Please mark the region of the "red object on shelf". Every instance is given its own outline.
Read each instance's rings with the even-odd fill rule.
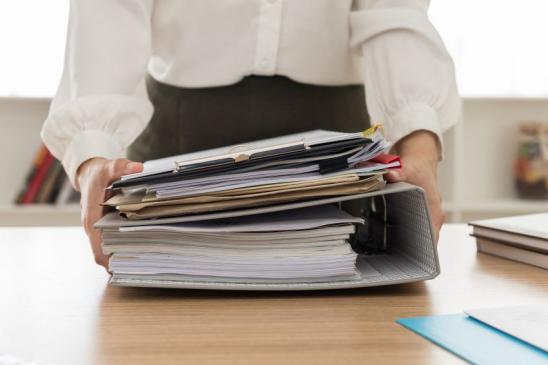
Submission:
[[[32,179],[27,190],[24,195],[21,201],[22,204],[29,204],[33,203],[39,190],[47,175],[47,173],[54,161],[54,158],[49,151],[46,150],[46,153],[42,160],[40,165],[36,173]]]

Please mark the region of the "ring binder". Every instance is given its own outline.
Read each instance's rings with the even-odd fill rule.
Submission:
[[[358,255],[357,264],[361,277],[354,280],[341,281],[268,283],[252,282],[244,279],[224,280],[218,278],[200,279],[165,277],[150,278],[128,277],[114,274],[110,281],[112,285],[125,286],[227,290],[263,290],[267,291],[292,290],[321,290],[355,288],[406,283],[434,279],[440,272],[439,263],[432,225],[425,194],[421,188],[405,183],[388,184],[385,189],[372,192],[341,197],[325,198],[308,201],[275,205],[266,207],[157,219],[150,221],[128,221],[114,213],[109,213],[95,226],[100,229],[132,226],[168,224],[240,217],[329,204],[345,204],[351,202],[361,202],[373,198],[381,199],[386,206],[382,211],[380,219],[371,220],[369,223],[382,240],[380,248],[386,243],[386,249],[372,254],[362,253]]]
[[[433,233],[424,192],[420,188],[404,184],[387,185],[382,176],[387,169],[402,166],[397,156],[384,155],[391,145],[380,132],[374,132],[369,139],[360,134],[323,131],[310,131],[298,136],[288,136],[173,157],[170,161],[176,161],[176,172],[163,173],[162,167],[169,159],[150,161],[145,174],[123,178],[118,184],[131,188],[119,191],[103,204],[116,208],[119,214],[106,215],[97,225],[103,232],[103,249],[106,254],[111,253],[112,284],[118,285],[247,290],[301,290],[345,288],[392,284],[430,279],[436,276],[439,270]],[[321,213],[332,220],[338,217],[347,217],[330,227],[303,229],[301,225],[306,221],[317,226]],[[258,224],[263,233],[246,232],[246,221]],[[213,233],[219,226],[236,228],[231,234]],[[348,222],[348,217],[359,221]]]

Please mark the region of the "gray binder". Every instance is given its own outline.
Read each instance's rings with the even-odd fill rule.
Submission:
[[[364,207],[374,211],[375,219],[369,219],[369,224],[373,225],[372,230],[378,233],[374,242],[379,249],[377,253],[359,254],[356,266],[362,275],[359,279],[344,281],[322,282],[296,282],[250,281],[242,279],[227,279],[164,277],[152,280],[148,278],[130,278],[115,274],[111,279],[111,284],[119,286],[231,290],[262,290],[267,291],[343,289],[387,285],[421,281],[434,278],[439,274],[440,270],[433,230],[425,194],[421,188],[405,183],[387,184],[385,189],[369,193],[322,199],[234,211],[169,218],[156,219],[148,222],[124,220],[115,213],[111,213],[104,217],[95,227],[100,228],[149,224],[161,224],[207,220],[273,212],[327,204],[337,204],[341,209],[350,210],[354,215]]]

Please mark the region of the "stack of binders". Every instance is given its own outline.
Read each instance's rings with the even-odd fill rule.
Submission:
[[[367,226],[363,215],[355,216],[341,209],[339,201],[376,193],[386,187],[382,176],[390,168],[400,166],[399,158],[385,154],[390,145],[377,127],[361,133],[344,133],[319,130],[248,143],[244,145],[210,150],[146,162],[142,173],[125,176],[110,187],[113,193],[104,204],[117,210],[106,215],[95,227],[103,229],[103,251],[110,256],[111,282],[118,285],[184,287],[207,287],[208,283],[221,283],[231,288],[230,284],[260,285],[281,284],[281,288],[294,284],[348,282],[359,280],[366,270],[356,270],[357,254],[350,244],[353,234]],[[372,275],[379,273],[368,266]]]

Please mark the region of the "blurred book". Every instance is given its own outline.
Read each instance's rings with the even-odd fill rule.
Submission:
[[[65,176],[59,191],[54,201],[56,205],[63,205],[71,203],[78,203],[80,199],[80,193],[74,189],[69,179]]]
[[[534,214],[476,221],[469,223],[473,228],[472,236],[476,237],[478,251],[481,252],[548,269],[548,230],[547,226],[548,220],[548,213]]]
[[[65,173],[60,161],[54,158],[45,146],[41,145],[35,156],[31,167],[28,173],[24,183],[15,201],[16,204],[24,205],[33,204],[51,204],[62,205],[72,203],[77,203],[79,200],[79,193],[74,189]]]
[[[520,124],[518,138],[518,149],[516,158],[514,162],[514,172],[516,189],[520,197],[528,199],[548,199],[548,123],[529,122]]]

